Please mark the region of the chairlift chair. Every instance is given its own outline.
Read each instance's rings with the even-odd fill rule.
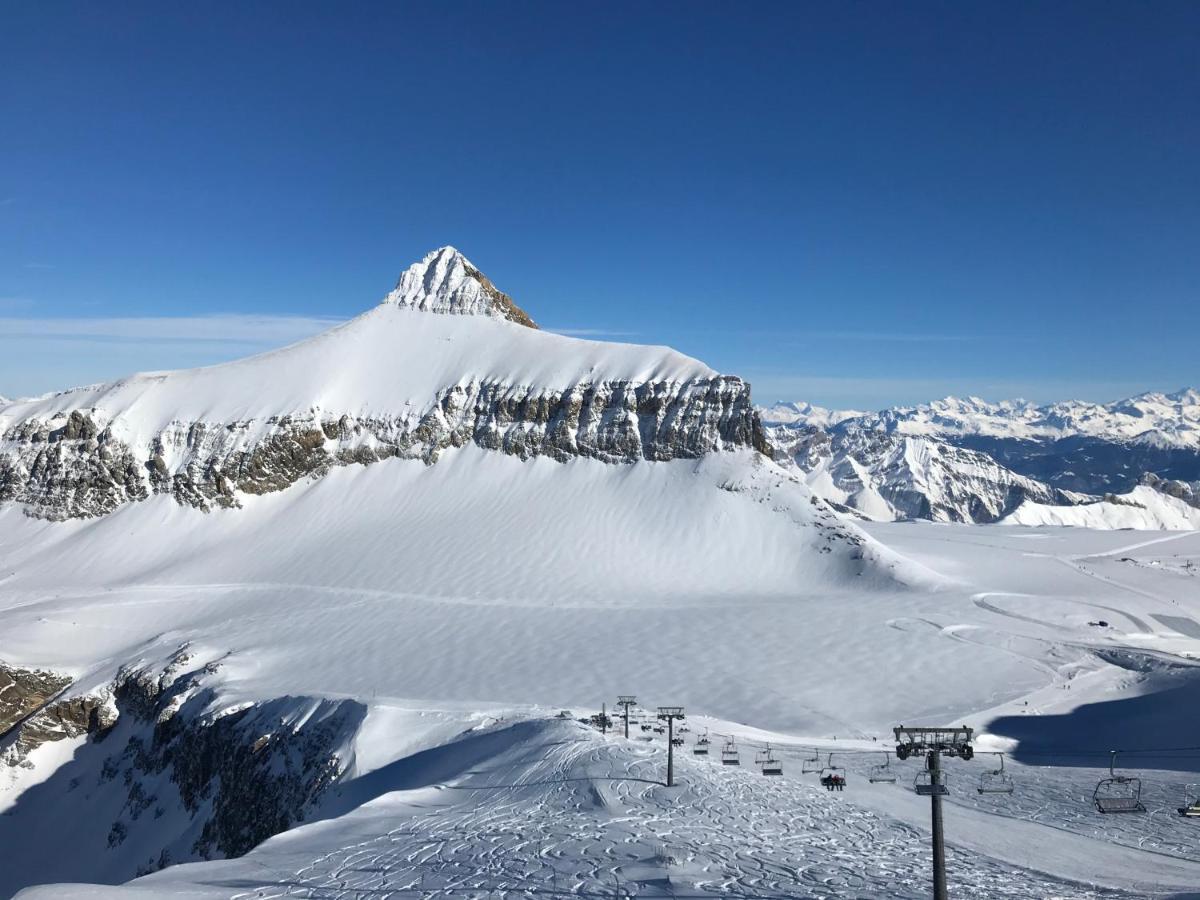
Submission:
[[[811,758],[805,757],[802,758],[802,774],[809,774],[820,773],[823,767],[821,766],[819,754],[816,748],[812,748],[813,755]]]
[[[918,772],[914,780],[914,792],[921,796],[944,796],[950,794],[945,782],[946,772],[939,771],[940,778],[935,784],[933,774],[928,767],[929,763],[927,759],[925,769]]]
[[[1200,784],[1193,783],[1186,786],[1184,800],[1184,805],[1178,808],[1178,811],[1181,816],[1188,818],[1200,818]]]
[[[1112,751],[1110,759],[1110,776],[1099,781],[1093,793],[1093,801],[1097,811],[1104,814],[1123,813],[1139,813],[1147,811],[1140,799],[1142,785],[1140,778],[1132,776],[1116,775],[1115,770],[1116,751]]]
[[[885,751],[885,760],[884,764],[872,766],[868,776],[869,783],[894,783],[898,780],[895,771],[890,768],[890,762],[891,754]]]
[[[998,754],[1000,761],[1000,768],[982,773],[976,793],[982,794],[1012,794],[1014,790],[1014,782],[1010,775],[1006,773],[1004,765],[1004,754]]]
[[[765,776],[782,776],[782,762],[774,757],[769,744],[768,744],[765,749],[758,752],[756,756],[756,764],[760,767],[761,773]]]
[[[846,781],[845,768],[833,765],[832,760],[833,752],[828,755],[828,763],[819,774],[819,780],[820,784],[830,791],[837,790],[843,790],[846,785]]]
[[[730,738],[723,747],[721,755],[721,761],[723,765],[740,766],[740,755],[732,738]]]

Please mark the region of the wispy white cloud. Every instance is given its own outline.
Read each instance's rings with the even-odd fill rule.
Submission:
[[[861,331],[810,331],[804,336],[809,339],[875,342],[928,343],[965,342],[981,339],[979,335],[929,333],[876,332]]]
[[[547,327],[542,330],[561,335],[575,337],[603,338],[620,337],[632,337],[637,336],[638,332],[631,331],[613,330],[594,328],[557,328]]]
[[[344,320],[332,317],[277,315],[229,315],[182,317],[42,318],[0,317],[0,396],[28,396],[79,385],[111,380],[136,372],[202,366],[238,358],[290,344],[325,330]]]
[[[191,342],[215,341],[222,343],[259,344],[285,343],[313,335],[343,321],[339,318],[303,316],[218,314],[205,316],[183,317],[42,318],[0,317],[0,338],[96,340],[134,342],[186,341]]]

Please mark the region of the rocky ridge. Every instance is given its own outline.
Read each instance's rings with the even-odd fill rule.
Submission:
[[[343,407],[321,398],[326,386],[314,384],[307,404],[290,395],[284,407],[251,416],[167,416],[157,425],[131,424],[143,407],[163,405],[152,392],[172,391],[173,380],[180,382],[179,404],[187,403],[191,384],[219,369],[157,374],[13,405],[0,413],[0,503],[20,503],[28,515],[51,520],[95,517],[162,493],[198,510],[240,506],[242,497],[284,489],[302,479],[319,477],[338,465],[369,465],[392,457],[435,464],[443,451],[469,445],[526,459],[542,456],[561,461],[582,457],[613,464],[697,458],[709,452],[745,448],[770,453],[747,384],[677,356],[670,358],[678,373],[651,367],[640,377],[606,377],[599,365],[552,373],[549,383],[529,384],[520,379],[458,371],[429,396],[394,400],[394,411],[363,413],[361,394],[354,393]],[[442,248],[408,270],[382,304],[436,316],[466,316],[494,320],[493,329],[529,330],[539,352],[547,341],[559,356],[576,349],[603,360],[602,345],[542,334],[527,315],[453,248]],[[322,358],[334,376],[339,372],[334,354],[361,349],[336,343],[355,337],[343,327],[259,360],[282,371],[253,374],[288,385],[288,353],[304,352],[303,365],[311,372],[311,359]],[[369,314],[356,321],[361,330],[378,327]],[[403,322],[384,322],[404,340]],[[439,341],[452,342],[458,333],[441,329]],[[358,364],[369,378],[372,361]],[[406,351],[379,341],[391,353]],[[478,328],[464,336],[480,340]]]
[[[47,781],[26,790],[38,803],[69,803],[65,795],[81,794],[91,814],[106,822],[108,856],[124,860],[126,879],[178,862],[241,855],[266,839],[305,819],[321,797],[345,772],[345,746],[365,717],[365,707],[353,701],[288,697],[214,713],[215,690],[207,683],[221,670],[222,660],[201,660],[186,645],[175,652],[164,666],[125,666],[103,688],[42,705],[7,729],[0,738],[0,762],[23,767],[30,752],[48,742],[84,737],[83,746]],[[17,683],[37,694],[39,684],[62,685],[65,679],[45,673],[16,673]],[[14,680],[13,669],[2,669],[0,679]]]
[[[847,426],[827,430],[812,424],[768,426],[766,430],[777,460],[800,471],[814,492],[837,507],[875,520],[920,519],[948,522],[983,523],[996,522],[1028,500],[1053,505],[1073,504],[1091,499],[1085,495],[1063,491],[1008,470],[987,455],[931,438]]]

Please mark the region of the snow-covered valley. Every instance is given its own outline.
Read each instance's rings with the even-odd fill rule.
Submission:
[[[951,762],[947,835],[956,897],[1185,897],[1200,886],[1200,823],[1174,813],[1200,768],[1200,721],[1184,713],[1200,698],[1200,531],[1126,531],[1122,522],[1028,518],[1045,509],[1079,514],[1113,502],[1060,506],[989,459],[918,436],[887,444],[888,471],[940,471],[947,507],[967,508],[998,483],[1021,490],[986,512],[1004,525],[864,521],[838,512],[801,469],[773,459],[746,384],[672,351],[547,335],[459,254],[444,248],[411,268],[381,306],[313,340],[231,365],[165,373],[0,405],[0,893],[25,897],[391,897],[559,895],[913,898],[928,895],[928,802],[911,792],[917,764],[892,760],[896,783],[869,782],[902,722],[976,727],[976,759]],[[676,788],[663,786],[664,738],[637,725],[630,740],[575,721],[626,693],[688,711]],[[1144,780],[1145,814],[1103,817],[1090,802],[1112,747]],[[997,798],[973,789],[1003,750],[1017,789]],[[704,732],[742,747],[738,768],[691,753]],[[849,778],[845,791],[826,792],[805,769],[832,753]],[[764,778],[752,763],[769,741],[784,766],[783,778]],[[1135,528],[1183,528],[1185,520],[1130,520]],[[1144,486],[1146,504],[1187,501]],[[900,494],[874,491],[895,509]]]

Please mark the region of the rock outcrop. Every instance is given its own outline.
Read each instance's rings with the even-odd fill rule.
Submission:
[[[277,491],[344,465],[368,465],[390,457],[436,463],[444,451],[469,445],[526,459],[542,456],[561,461],[582,457],[614,464],[696,458],[713,451],[749,448],[770,453],[747,383],[664,348],[605,344],[540,332],[530,317],[457,251],[446,246],[408,268],[378,308],[309,341],[256,358],[200,370],[146,374],[5,406],[0,412],[0,502],[19,503],[30,516],[53,520],[96,517],[161,493],[200,510],[241,505],[241,498]]]
[[[0,671],[6,720],[23,711],[0,740],[0,765],[26,766],[29,752],[48,741],[87,736],[70,761],[37,788],[45,802],[65,811],[77,803],[76,815],[91,817],[113,860],[104,869],[133,877],[176,862],[242,855],[269,837],[303,821],[323,795],[344,773],[343,749],[365,718],[365,707],[353,701],[290,697],[221,710],[210,679],[221,671],[221,661],[201,661],[185,645],[164,664],[123,667],[101,690],[55,699],[64,686],[63,677],[3,667]]]
[[[113,437],[113,423],[99,423],[96,410],[76,410],[49,420],[27,420],[9,428],[0,438],[0,501],[20,502],[31,516],[55,520],[100,516],[157,493],[171,494],[179,503],[201,509],[240,506],[239,497],[282,490],[303,479],[322,476],[335,466],[373,463],[393,457],[436,463],[441,452],[469,444],[526,459],[542,455],[562,462],[580,456],[610,463],[698,458],[707,452],[745,447],[771,453],[745,383],[735,377],[721,376],[685,384],[616,382],[579,384],[564,390],[541,390],[473,380],[447,388],[424,411],[393,417],[359,417],[323,411],[238,422],[176,422],[155,436],[147,447],[134,448]]]

